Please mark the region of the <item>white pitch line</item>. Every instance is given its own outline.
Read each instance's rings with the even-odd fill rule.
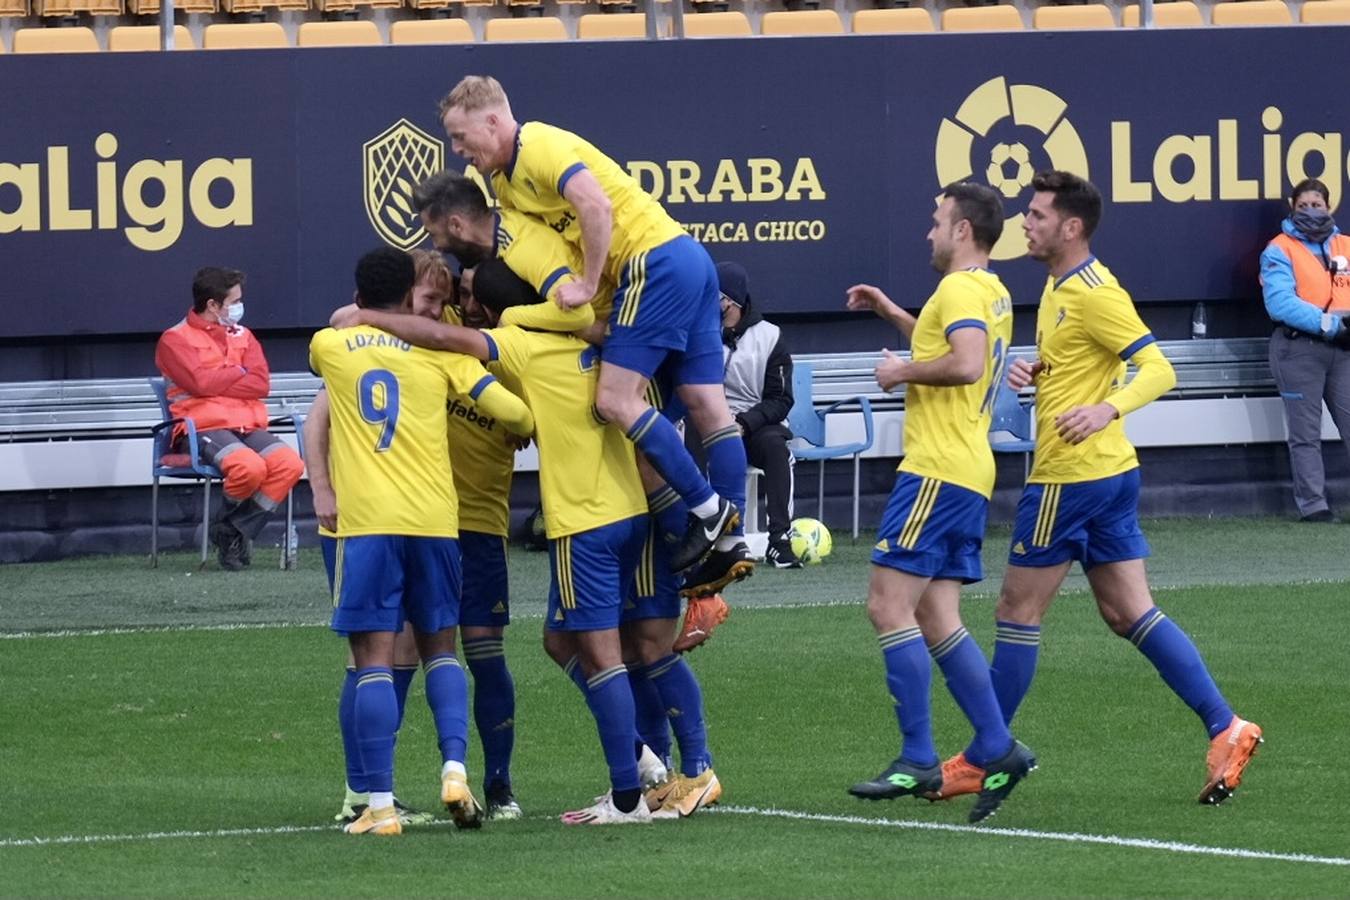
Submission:
[[[984,827],[920,821],[809,813],[799,811],[730,806],[713,808],[708,812],[719,815],[742,815],[824,823],[945,832],[1099,845],[1228,858],[1338,866],[1350,866],[1350,858],[1284,853],[1236,848],[1224,848],[1152,839],[1076,833],[1054,832],[1015,828]],[[274,836],[338,831],[337,825],[310,825],[208,830],[188,830],[153,832],[134,834],[114,834],[0,839],[0,849],[207,838]],[[438,820],[430,825],[450,825],[450,820]],[[552,821],[554,816],[530,817]]]
[[[1320,856],[1297,853],[1285,853],[1237,848],[1226,848],[1144,838],[1132,838],[1117,836],[1045,831],[1017,828],[1005,828],[839,815],[820,814],[770,808],[728,806],[712,808],[708,811],[723,815],[746,815],[825,823],[861,825],[904,829],[977,834],[995,837],[1011,837],[1072,843],[1092,844],[1230,858],[1303,863],[1337,866],[1350,866],[1350,858]]]
[[[234,623],[207,625],[190,625],[136,626],[83,629],[69,629],[46,631],[0,632],[0,640],[83,637],[97,637],[113,635],[146,634],[201,631],[218,632],[257,630],[276,628],[304,628],[327,627],[324,623],[290,621],[265,623]]]

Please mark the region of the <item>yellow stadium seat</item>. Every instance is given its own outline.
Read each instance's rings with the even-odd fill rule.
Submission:
[[[176,11],[188,13],[215,13],[219,11],[219,0],[175,0],[174,7]],[[127,0],[127,13],[134,15],[158,15],[161,8],[160,0]]]
[[[1154,3],[1154,22],[1156,27],[1198,27],[1204,25],[1199,6],[1191,0],[1174,0],[1174,2]],[[1131,4],[1124,8],[1122,16],[1122,27],[1140,27],[1140,8],[1138,4]]]
[[[1293,24],[1293,18],[1284,0],[1232,0],[1232,2],[1216,2],[1212,9],[1212,23],[1217,26],[1265,25],[1263,26]]]
[[[748,19],[742,11],[725,11],[687,15],[683,18],[686,37],[710,37],[751,36],[753,33]]]
[[[495,18],[487,20],[485,28],[485,41],[564,41],[569,38],[561,18],[550,16],[507,18]]]
[[[1303,4],[1300,18],[1302,23],[1315,24],[1350,24],[1350,0],[1309,0]]]
[[[382,45],[383,41],[375,22],[368,20],[342,21],[306,22],[300,24],[297,34],[297,47],[309,47],[359,46]]]
[[[0,0],[0,16],[27,16],[29,11],[28,6],[28,0]]]
[[[208,25],[205,29],[203,39],[203,48],[209,50],[245,49],[268,48],[285,48],[289,46],[285,32],[280,24],[272,22],[260,23],[229,23]]]
[[[465,19],[429,19],[427,20],[402,20],[392,23],[390,30],[390,44],[444,44],[473,42],[475,38],[472,29]]]
[[[43,16],[71,16],[77,13],[85,12],[95,15],[123,15],[123,0],[34,0],[34,13]]]
[[[1053,30],[1108,29],[1116,27],[1109,7],[1102,4],[1084,4],[1061,6],[1041,6],[1036,8],[1033,14],[1033,27],[1037,29]]]
[[[578,21],[578,38],[583,40],[606,39],[645,39],[647,35],[646,13],[636,13],[615,13],[611,14],[599,13],[583,14]]]
[[[959,7],[946,9],[941,12],[941,26],[943,31],[985,31],[1020,30],[1025,27],[1017,7],[1006,5],[981,7]]]
[[[893,9],[880,9],[860,10],[854,14],[852,24],[854,33],[861,34],[928,32],[935,31],[932,18],[928,11],[922,8],[897,8]]]
[[[765,12],[761,20],[761,34],[766,35],[823,35],[844,33],[843,23],[836,11],[832,9],[815,9],[813,10],[783,11]]]
[[[160,50],[160,26],[117,26],[110,29],[108,39],[108,50],[115,52],[150,51]],[[197,49],[191,33],[184,25],[174,25],[175,50]]]
[[[13,50],[15,54],[34,53],[66,53],[99,52],[100,48],[93,29],[85,27],[48,28],[40,27],[31,27],[15,30],[13,42]]]

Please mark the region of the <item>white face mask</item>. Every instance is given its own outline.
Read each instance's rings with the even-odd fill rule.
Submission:
[[[242,319],[244,315],[244,302],[241,300],[229,306],[224,311],[224,322],[233,325],[237,325]]]

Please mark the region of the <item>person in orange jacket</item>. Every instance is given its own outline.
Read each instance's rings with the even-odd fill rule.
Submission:
[[[218,467],[224,475],[225,502],[210,531],[218,551],[221,568],[236,572],[251,563],[251,543],[305,471],[298,453],[267,430],[268,414],[263,399],[270,393],[270,371],[261,346],[250,330],[239,324],[244,312],[242,271],[208,266],[195,273],[193,284],[193,307],[182,320],[162,334],[156,349],[155,364],[167,381],[172,416],[194,421],[204,460]],[[176,433],[180,440],[186,429],[180,425]]]

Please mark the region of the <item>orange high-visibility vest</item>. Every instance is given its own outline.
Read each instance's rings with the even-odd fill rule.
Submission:
[[[167,391],[173,416],[179,418],[191,418],[199,432],[214,429],[253,430],[266,428],[268,423],[267,407],[262,401],[218,396],[196,398],[170,380]],[[208,331],[193,327],[184,320],[178,327],[195,354],[195,366],[204,369],[214,369],[226,366],[241,366],[247,349],[254,338],[247,329],[224,330],[226,341],[224,351]]]
[[[1331,272],[1319,254],[1313,252],[1305,243],[1283,232],[1272,239],[1271,244],[1280,247],[1291,263],[1296,283],[1296,292],[1301,299],[1317,306],[1325,312],[1350,313],[1350,271]],[[1328,243],[1329,256],[1350,259],[1350,238],[1343,234],[1335,234]]]

